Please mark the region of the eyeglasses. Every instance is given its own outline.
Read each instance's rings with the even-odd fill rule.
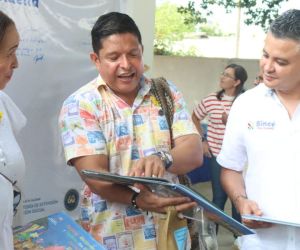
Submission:
[[[221,72],[221,76],[235,80],[236,80],[236,78],[232,76],[225,72]]]

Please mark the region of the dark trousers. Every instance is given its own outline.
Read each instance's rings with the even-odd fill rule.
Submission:
[[[210,162],[211,180],[212,186],[213,198],[212,202],[218,207],[222,210],[224,210],[225,204],[227,200],[228,197],[226,193],[222,187],[220,180],[221,166],[217,163],[216,159],[213,155],[211,159],[210,157]],[[233,204],[234,203],[231,203],[232,207],[232,217],[236,220],[240,222],[241,222],[241,217],[240,215]]]

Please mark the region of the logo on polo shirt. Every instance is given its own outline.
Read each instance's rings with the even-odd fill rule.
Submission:
[[[253,122],[248,122],[248,130],[253,130],[254,129],[254,125]]]
[[[249,121],[247,125],[248,125],[248,130],[260,129],[265,130],[272,130],[274,129],[276,124],[275,121],[267,121],[263,120],[259,120],[254,122],[253,121]]]
[[[274,129],[275,127],[275,121],[269,121],[259,120],[257,121],[256,122],[256,128],[259,129],[265,129],[269,130],[270,129]]]

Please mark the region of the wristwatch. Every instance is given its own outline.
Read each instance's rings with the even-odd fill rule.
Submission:
[[[139,209],[139,208],[136,201],[137,197],[140,193],[139,192],[135,192],[135,190],[131,198],[131,203],[132,207],[136,208],[134,209]]]
[[[171,154],[169,152],[163,151],[159,151],[153,154],[157,156],[162,160],[162,161],[164,164],[164,166],[166,170],[171,166],[172,166],[173,162],[173,158]]]

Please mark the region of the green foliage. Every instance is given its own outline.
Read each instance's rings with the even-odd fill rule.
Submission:
[[[208,36],[224,36],[229,34],[224,34],[220,28],[217,24],[201,24],[200,28],[201,32],[207,35]]]
[[[158,7],[156,11],[155,22],[155,35],[156,39],[160,40],[164,40],[166,39],[172,41],[181,40],[184,36],[185,33],[189,32],[193,32],[194,30],[195,25],[191,23],[187,24],[185,22],[185,18],[189,18],[188,15],[181,15],[181,14],[177,12],[177,6],[173,4],[167,2]]]
[[[281,7],[281,4],[289,0],[202,0],[199,4],[201,11],[196,11],[194,5],[196,0],[190,0],[187,7],[180,7],[180,13],[188,13],[194,16],[193,21],[187,18],[185,19],[186,23],[203,23],[204,18],[213,14],[213,9],[220,6],[223,6],[229,14],[233,9],[240,7],[245,10],[246,17],[245,22],[247,25],[254,24],[260,26],[265,30],[269,27],[270,23],[278,16],[278,12]]]
[[[186,51],[182,50],[174,50],[172,46],[172,42],[165,40],[158,40],[160,41],[155,40],[154,45],[154,54],[156,55],[175,56],[197,56],[197,50],[195,47],[191,47],[187,50]]]
[[[197,56],[197,49],[193,46],[192,46],[186,51],[182,50],[178,50],[173,53],[173,55],[178,56]]]
[[[170,41],[166,40],[159,40],[155,39],[154,44],[154,54],[157,55],[172,55],[174,54],[171,48],[171,46]]]
[[[185,7],[179,7],[177,10],[177,11],[185,16],[184,22],[187,24],[193,23],[194,24],[202,23],[206,22],[206,18],[203,18],[200,11],[197,11],[195,8],[195,3],[189,0],[188,5],[185,9]]]
[[[195,23],[187,23],[184,19],[190,19],[189,13],[184,14],[180,14],[177,10],[177,5],[166,2],[158,7],[156,10],[155,23],[155,34],[154,49],[154,53],[158,55],[174,55],[177,53],[185,54],[182,52],[175,52],[172,48],[172,44],[176,41],[182,40],[186,34],[195,31]]]

